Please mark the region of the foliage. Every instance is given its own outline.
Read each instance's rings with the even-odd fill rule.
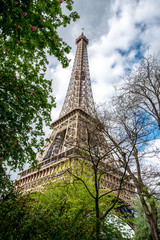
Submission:
[[[0,208],[0,224],[1,226],[0,239],[8,240],[17,239],[26,239],[24,238],[23,238],[25,234],[24,229],[27,215],[28,217],[30,210],[29,206],[28,205],[30,201],[31,200],[29,195],[26,195],[22,196],[12,191],[8,191],[8,195],[7,195],[3,198],[1,198],[0,203],[1,207]]]
[[[23,195],[15,194],[6,199],[1,200],[0,224],[2,225],[0,239],[8,240],[13,239],[17,240],[30,239],[34,240],[45,239],[50,240],[55,239],[59,240],[60,239],[64,240],[75,239],[77,240],[84,239],[96,240],[95,221],[94,203],[91,197],[84,189],[84,185],[76,182],[69,183],[69,182],[63,180],[53,184],[49,183],[43,191],[33,194]],[[121,231],[119,231],[119,226],[115,227],[113,223],[111,223],[109,219],[102,221],[102,233],[103,239],[111,240],[112,239],[122,239]]]
[[[6,176],[6,165],[12,169],[21,168],[26,161],[36,167],[36,152],[39,152],[44,144],[44,140],[43,123],[49,126],[51,119],[51,110],[55,105],[55,101],[52,95],[51,80],[47,80],[44,76],[48,62],[47,59],[47,54],[54,55],[61,63],[63,67],[67,67],[69,63],[65,53],[69,54],[70,48],[56,32],[59,27],[65,27],[79,17],[77,13],[72,11],[72,6],[73,2],[69,0],[60,1],[56,0],[33,0],[20,0],[16,1],[10,0],[0,0],[0,59],[1,63],[0,68],[0,129],[0,173],[4,183]],[[63,14],[61,5],[65,5],[68,10],[68,14]]]

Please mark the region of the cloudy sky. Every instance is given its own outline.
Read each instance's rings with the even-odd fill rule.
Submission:
[[[90,74],[94,99],[97,104],[107,101],[112,95],[114,90],[114,86],[120,84],[122,80],[122,76],[137,63],[142,56],[148,53],[158,53],[160,50],[160,0],[95,0],[74,0],[73,9],[79,13],[80,19],[66,27],[59,30],[60,35],[72,48],[71,52],[68,57],[72,59],[70,65],[67,69],[63,69],[58,61],[52,56],[48,56],[49,64],[46,74],[46,78],[53,79],[53,90],[56,101],[57,107],[52,110],[52,121],[56,120],[59,115],[65,96],[69,82],[73,63],[76,49],[75,40],[81,33],[83,27],[85,36],[89,39],[88,51]],[[50,131],[46,128],[46,136],[50,136]],[[62,7],[64,8],[65,3],[62,3]],[[28,167],[28,164],[24,167],[24,168]]]
[[[85,36],[89,39],[88,51],[90,74],[94,99],[96,103],[101,103],[106,101],[112,96],[115,85],[120,84],[123,75],[138,62],[141,57],[149,52],[150,53],[157,53],[160,49],[160,0],[99,0],[74,0],[73,9],[79,13],[80,19],[65,28],[59,30],[60,35],[72,48],[69,58],[73,59],[67,69],[63,69],[56,59],[52,56],[49,57],[49,65],[46,73],[46,77],[53,80],[53,91],[56,98],[57,108],[52,110],[52,121],[56,120],[58,118],[64,99],[70,78],[71,71],[76,49],[75,40],[81,33],[83,27]]]

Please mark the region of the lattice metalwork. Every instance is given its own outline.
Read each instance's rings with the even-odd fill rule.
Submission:
[[[56,126],[55,126],[50,138],[51,142],[48,146],[47,145],[45,150],[44,148],[43,158],[38,160],[44,160],[52,157],[53,156],[60,154],[74,147],[75,145],[75,141],[77,134],[77,128],[78,114],[80,113],[74,111],[71,115],[66,118],[62,118],[60,122],[55,123]]]
[[[92,93],[90,77],[89,70],[88,57],[87,50],[88,40],[82,33],[80,37],[76,40],[77,47],[76,54],[73,67],[69,84],[67,92],[61,112],[59,117],[63,116],[72,110],[76,108],[80,108],[82,109],[90,115],[93,116],[93,115],[95,111],[95,107]]]
[[[50,137],[50,143],[46,143],[44,149],[43,154],[38,157],[39,162],[44,161],[63,152],[67,151],[75,145],[77,137],[79,139],[79,134],[83,131],[83,127],[80,127],[79,119],[80,119],[79,115],[87,114],[87,119],[89,114],[89,116],[93,116],[95,112],[95,107],[92,93],[90,77],[89,70],[88,57],[87,50],[88,40],[82,33],[76,40],[77,48],[73,67],[69,84],[67,92],[63,106],[58,120],[53,123],[53,131]]]
[[[95,107],[92,92],[90,78],[87,51],[88,40],[82,33],[76,41],[77,47],[73,68],[68,89],[59,119],[52,123],[53,130],[50,136],[50,142],[46,143],[43,149],[43,154],[40,154],[37,159],[39,162],[40,170],[35,171],[30,168],[19,173],[20,177],[19,182],[21,187],[25,192],[30,191],[41,190],[43,183],[53,180],[53,174],[58,174],[68,168],[72,167],[72,165],[76,163],[77,150],[80,149],[87,153],[87,146],[89,146],[93,156],[104,155],[106,147],[107,146],[103,135],[95,132],[94,125],[94,119]],[[111,155],[108,159],[107,155],[100,165],[100,171],[109,169],[103,177],[102,182],[104,182],[104,186],[102,190],[106,190],[116,189],[119,184],[121,173],[118,168],[119,168]],[[130,202],[131,194],[134,190],[134,186],[129,182],[125,181],[124,188],[128,191],[122,190],[120,197],[124,202]],[[89,136],[87,131],[89,130],[94,134]],[[87,142],[92,135],[92,142]],[[111,171],[116,169],[116,172]]]

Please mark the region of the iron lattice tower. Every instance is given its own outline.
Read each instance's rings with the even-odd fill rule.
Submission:
[[[80,108],[90,115],[94,115],[95,109],[94,102],[92,93],[89,69],[87,50],[88,40],[82,33],[80,37],[76,39],[77,49],[73,67],[71,75],[70,81],[65,99],[60,115],[60,117],[64,116],[67,113],[71,111],[76,108]]]
[[[92,124],[95,112],[95,107],[92,93],[90,77],[87,50],[88,40],[82,33],[76,40],[77,47],[76,54],[74,62],[70,80],[68,88],[62,109],[60,113],[59,119],[52,123],[53,130],[50,136],[50,142],[45,145],[43,150],[43,154],[38,156],[38,158],[40,169],[39,171],[34,171],[30,168],[27,169],[19,173],[20,177],[19,182],[22,189],[26,192],[36,188],[39,189],[39,187],[42,183],[47,181],[52,178],[52,174],[60,171],[66,167],[65,162],[69,159],[70,163],[74,162],[74,158],[76,149],[79,144],[84,144],[86,140],[86,124]],[[112,189],[119,184],[120,177],[118,174],[108,173],[104,179],[105,184],[105,188]],[[131,196],[129,192],[125,191],[121,193],[121,197],[125,202],[129,202]],[[113,159],[108,159],[102,164],[105,168],[108,166],[112,167],[113,165],[115,169]],[[126,188],[130,191],[134,191],[134,186],[130,182],[126,182]],[[100,142],[105,142],[102,136],[97,136],[103,140]]]
[[[69,84],[65,99],[60,114],[59,119],[52,124],[54,129],[50,137],[51,141],[51,144],[47,144],[44,149],[44,152],[42,156],[39,156],[39,162],[49,158],[55,156],[59,159],[58,155],[65,154],[65,156],[69,156],[75,146],[76,139],[80,138],[84,131],[82,125],[82,118],[87,118],[91,116],[94,116],[95,112],[95,106],[92,93],[90,77],[87,50],[88,40],[82,33],[76,40],[77,47],[76,54]]]

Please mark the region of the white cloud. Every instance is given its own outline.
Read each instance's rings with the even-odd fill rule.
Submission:
[[[108,98],[112,96],[114,89],[113,85],[117,84],[121,81],[121,77],[125,72],[125,68],[134,64],[135,57],[138,51],[144,50],[143,54],[147,51],[147,47],[150,47],[150,52],[158,52],[160,49],[160,43],[159,39],[160,33],[160,16],[159,12],[160,6],[160,0],[141,0],[137,1],[127,0],[102,0],[98,1],[94,0],[75,0],[74,10],[78,11],[80,18],[77,22],[72,24],[66,28],[61,28],[59,32],[61,36],[72,48],[69,58],[72,58],[72,63],[69,68],[63,69],[54,57],[49,57],[49,65],[46,73],[46,77],[53,80],[53,91],[56,98],[57,108],[52,110],[52,117],[53,121],[57,119],[59,115],[66,93],[71,73],[73,61],[76,49],[75,40],[81,33],[81,28],[84,27],[85,29],[84,33],[89,40],[88,52],[89,58],[90,73],[91,77],[93,92],[95,102],[105,102]],[[127,54],[120,54],[117,49],[125,50]],[[46,135],[49,135],[48,129]]]
[[[60,34],[73,48],[69,57],[72,58],[72,63],[69,68],[63,69],[57,61],[53,57],[49,57],[50,63],[50,67],[53,63],[53,68],[48,67],[46,75],[49,79],[53,78],[53,91],[56,98],[57,108],[52,110],[52,119],[55,120],[59,115],[66,93],[71,73],[73,61],[76,49],[75,40],[81,33],[81,28],[85,26],[85,34],[89,39],[90,43],[88,47],[89,62],[93,93],[95,102],[103,102],[112,96],[114,89],[113,85],[117,84],[121,81],[121,77],[125,72],[125,68],[131,67],[134,62],[135,57],[138,51],[147,50],[147,47],[150,47],[150,51],[153,52],[160,50],[160,44],[159,40],[160,32],[160,18],[159,14],[160,4],[160,0],[155,0],[154,3],[150,0],[142,0],[136,1],[126,0],[104,1],[106,0],[99,1],[87,0],[89,1],[82,0],[81,3],[77,0],[74,5],[74,10],[77,10],[80,15],[80,19],[76,23],[72,23],[68,28],[60,30]],[[120,54],[119,49],[128,52],[128,54]],[[139,45],[139,49],[135,47]]]
[[[159,11],[160,7],[160,1],[158,0],[154,0],[154,2],[150,0],[140,0],[136,8],[136,11],[132,11],[135,12],[135,16],[137,20],[137,21],[141,21],[145,22],[145,23],[150,25],[157,24],[160,19],[160,15]]]
[[[157,169],[160,168],[160,154],[159,149],[160,143],[160,139],[156,139],[153,143],[146,148],[146,152],[147,154],[145,155],[145,159],[147,164],[150,164],[157,167]]]

